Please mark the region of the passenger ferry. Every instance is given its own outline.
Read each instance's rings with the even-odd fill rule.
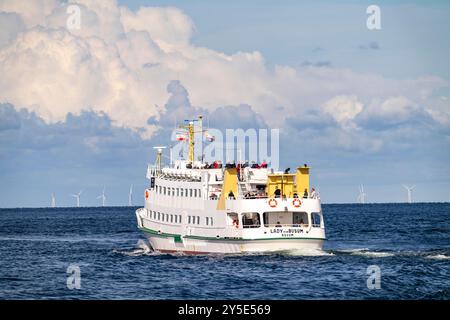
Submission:
[[[321,249],[326,238],[320,200],[314,189],[310,190],[309,179],[310,168],[306,165],[299,166],[294,173],[275,171],[264,164],[232,163],[222,165],[220,161],[215,161],[213,165],[194,160],[195,133],[204,131],[194,131],[194,121],[188,121],[185,127],[189,151],[188,160],[177,160],[171,165],[162,167],[162,157],[163,147],[157,147],[156,164],[147,166],[147,175],[149,184],[145,191],[145,206],[136,210],[138,228],[143,231],[153,249],[160,252],[180,252],[196,254],[219,253],[239,253],[287,251],[301,249]],[[200,125],[203,118],[199,117]]]

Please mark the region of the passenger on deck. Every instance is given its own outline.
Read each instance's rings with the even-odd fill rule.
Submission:
[[[228,198],[231,199],[235,200],[235,197],[233,192],[231,190],[228,195]]]
[[[219,167],[218,161],[216,161],[218,160],[214,161],[213,166],[214,169],[218,169]]]
[[[252,163],[251,168],[258,168],[259,169],[260,168],[259,164],[254,162],[253,160]]]
[[[300,227],[305,227],[305,225],[303,219],[301,219],[300,222]]]
[[[249,164],[247,160],[242,164],[241,168],[242,166],[243,170],[244,168],[249,167]]]
[[[281,190],[277,187],[279,186],[276,186],[276,189],[274,193],[275,198],[280,198],[281,194]]]
[[[241,181],[241,164],[239,161],[238,164],[236,166],[237,175],[238,181]]]
[[[298,194],[296,193],[294,193],[293,196],[293,198],[298,198]]]
[[[261,168],[267,168],[267,162],[264,160],[261,165]]]
[[[310,198],[316,199],[317,198],[317,194],[316,193],[315,188],[312,188],[310,196]]]
[[[308,198],[308,192],[306,188],[304,191],[303,199],[304,198]]]
[[[275,227],[282,227],[281,223],[278,221],[277,220],[277,225],[276,223]]]

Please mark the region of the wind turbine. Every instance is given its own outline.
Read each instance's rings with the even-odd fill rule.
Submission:
[[[361,183],[359,190],[359,194],[357,200],[358,198],[359,203],[364,204],[365,204],[366,192],[365,194],[363,186]]]
[[[77,207],[80,207],[80,197],[82,193],[82,190],[80,190],[80,192],[76,194],[72,194],[71,196],[76,198],[77,200]]]
[[[102,205],[104,208],[106,201],[105,188],[103,188],[102,194],[97,197],[97,199],[102,199]]]
[[[407,191],[407,201],[408,203],[412,203],[412,192],[411,192],[415,187],[415,185],[403,185],[403,186]]]
[[[53,192],[51,195],[51,206],[52,208],[56,207],[56,200],[55,195]]]
[[[131,206],[132,206],[132,199],[133,185],[130,186],[128,201],[128,205]]]

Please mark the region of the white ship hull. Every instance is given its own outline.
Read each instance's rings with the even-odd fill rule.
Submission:
[[[290,251],[303,251],[307,252],[312,251],[321,250],[323,245],[324,240],[310,239],[272,239],[250,240],[240,240],[236,241],[230,240],[212,240],[190,239],[184,239],[182,243],[176,243],[173,237],[155,236],[144,231],[145,235],[153,249],[159,252],[168,253],[182,252],[188,254],[205,254],[214,253],[229,254],[252,253],[264,253]]]
[[[271,207],[267,204],[269,199],[239,200],[227,200],[227,207],[226,212],[215,210],[216,201],[197,199],[197,208],[189,211],[185,209],[186,204],[173,205],[164,196],[159,199],[151,199],[146,204],[146,208],[141,208],[136,211],[138,225],[148,239],[149,243],[154,250],[162,252],[182,252],[192,254],[223,253],[229,254],[246,253],[259,253],[297,250],[302,251],[321,250],[325,239],[325,230],[321,212],[320,200],[315,199],[302,199],[301,207],[295,207],[292,199],[278,200],[278,207]],[[269,224],[265,221],[256,227],[234,226],[226,220],[231,212],[236,212],[239,220],[242,221],[242,212],[256,212],[276,215],[276,220],[281,220],[280,225]],[[293,212],[302,212],[310,223],[303,225],[292,225],[292,216]],[[318,224],[314,224],[311,218],[313,212],[320,213],[321,220]],[[214,217],[214,223],[205,224],[207,217]],[[191,221],[190,216],[198,217],[198,221]],[[283,221],[283,216],[287,217]]]

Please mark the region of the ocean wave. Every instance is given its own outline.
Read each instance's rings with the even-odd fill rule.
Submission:
[[[334,256],[335,254],[331,252],[329,252],[319,249],[294,249],[292,250],[286,251],[286,255],[291,256]]]
[[[391,257],[395,255],[394,253],[386,252],[381,252],[367,251],[365,252],[356,252],[351,254],[356,255],[358,255],[370,257]]]
[[[337,250],[334,252],[340,253],[354,255],[369,257],[391,257],[395,255],[395,253],[391,252],[375,251],[371,251],[367,248],[355,248],[351,249],[347,249]]]
[[[446,260],[450,259],[450,257],[442,254],[435,254],[437,255],[432,255],[426,256],[427,259],[444,260]]]
[[[135,247],[131,248],[119,249],[115,249],[114,248],[113,253],[123,254],[123,255],[135,257],[136,256],[151,255],[155,255],[160,254],[152,249],[148,243],[146,241],[139,239]]]

